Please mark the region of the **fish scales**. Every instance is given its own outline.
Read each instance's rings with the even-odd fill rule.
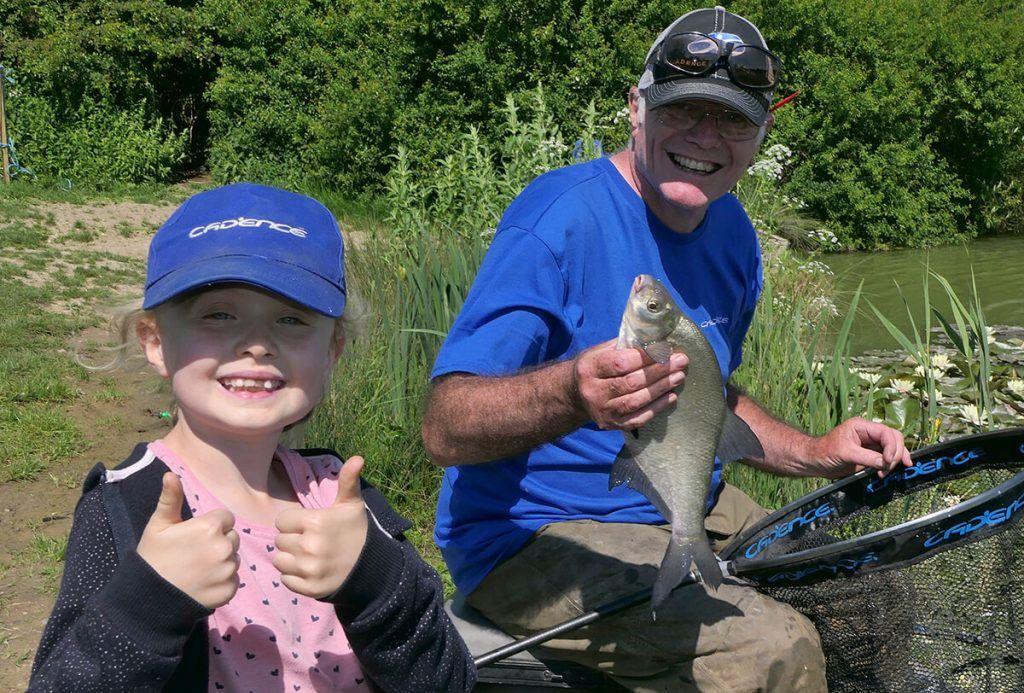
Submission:
[[[705,510],[716,452],[721,446],[724,428],[729,440],[729,451],[739,450],[744,457],[762,456],[763,452],[753,433],[726,405],[722,376],[716,355],[700,328],[676,305],[665,287],[650,275],[639,275],[634,282],[623,318],[617,348],[640,348],[656,361],[665,363],[672,352],[684,352],[689,358],[684,384],[677,390],[678,400],[645,425],[624,435],[625,444],[610,474],[610,488],[624,482],[646,496],[671,525],[671,537],[652,592],[652,612],[686,578],[695,563],[702,582],[716,590],[723,577],[704,530]]]

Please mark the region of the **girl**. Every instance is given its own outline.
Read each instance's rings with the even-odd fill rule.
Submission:
[[[34,662],[30,690],[179,690],[308,691],[341,690],[449,691],[470,689],[476,677],[471,657],[444,612],[441,582],[402,535],[410,525],[396,514],[378,492],[359,480],[363,459],[353,456],[343,465],[331,451],[294,451],[279,444],[283,430],[306,418],[323,395],[328,376],[345,343],[340,320],[346,300],[342,236],[330,211],[312,198],[265,186],[236,184],[197,194],[186,201],[157,232],[150,245],[143,308],[136,331],[147,360],[171,385],[177,405],[176,423],[164,439],[138,445],[127,460],[110,472],[99,465],[88,474],[69,538],[64,579]]]

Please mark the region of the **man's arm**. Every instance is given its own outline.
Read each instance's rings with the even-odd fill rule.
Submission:
[[[750,466],[784,476],[816,476],[830,478],[840,478],[865,468],[877,469],[880,477],[900,466],[910,466],[912,462],[901,433],[883,424],[859,418],[846,420],[823,436],[811,436],[777,419],[746,394],[729,385],[730,404],[735,404],[735,413],[747,423],[760,440],[765,454],[762,460],[744,460]]]
[[[678,398],[673,389],[683,382],[683,369],[687,362],[685,355],[676,353],[667,365],[654,363],[637,349],[614,349],[615,339],[581,352],[574,360],[555,362],[508,377],[487,377],[455,372],[435,379],[429,396],[422,426],[422,435],[428,455],[439,466],[480,463],[523,452],[556,439],[592,420],[602,429],[632,429],[644,424]]]

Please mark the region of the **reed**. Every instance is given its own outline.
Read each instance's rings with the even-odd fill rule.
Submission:
[[[955,354],[951,364],[965,376],[959,386],[969,405],[975,408],[976,415],[964,417],[975,430],[989,430],[995,426],[996,418],[992,391],[993,379],[993,359],[988,328],[972,271],[972,292],[966,303],[946,278],[926,267],[922,280],[922,293],[924,301],[922,330],[918,327],[908,303],[904,300],[910,325],[910,334],[903,332],[872,304],[871,309],[880,322],[917,365],[912,379],[916,396],[905,398],[909,403],[917,402],[922,412],[917,425],[916,437],[923,444],[936,441],[943,426],[943,412],[939,409],[940,380],[947,369],[936,364],[940,353],[936,347],[932,318],[938,322],[938,328],[952,346]],[[931,279],[940,285],[950,306],[949,318],[931,301],[930,287]]]

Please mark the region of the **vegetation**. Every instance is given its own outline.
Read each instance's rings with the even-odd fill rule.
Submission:
[[[417,546],[444,572],[429,535],[441,473],[427,462],[419,435],[422,404],[434,356],[462,302],[503,209],[525,183],[543,170],[600,154],[597,142],[615,137],[623,122],[602,119],[595,106],[583,109],[574,132],[568,136],[553,118],[546,91],[537,88],[505,102],[493,144],[472,127],[462,130],[454,150],[422,165],[398,147],[383,186],[386,194],[377,207],[347,208],[337,194],[314,191],[343,221],[357,219],[358,235],[348,232],[350,287],[367,298],[372,310],[363,335],[350,344],[334,378],[334,386],[309,427],[305,442],[367,457],[366,476],[415,521]],[[929,313],[947,334],[948,365],[942,378],[898,364],[864,364],[849,353],[850,309],[840,325],[830,297],[831,278],[823,264],[785,250],[776,240],[781,235],[811,252],[835,245],[834,235],[803,218],[800,201],[783,193],[792,153],[779,144],[768,148],[736,189],[763,236],[766,253],[766,287],[736,380],[773,411],[809,431],[821,432],[853,414],[879,418],[901,428],[916,443],[931,442],[937,435],[1013,423],[1010,415],[1024,408],[1024,384],[1017,366],[998,363],[999,350],[1024,351],[1024,344],[989,344],[983,317],[974,299],[958,302],[949,319]],[[142,282],[141,266],[118,256],[74,249],[75,240],[89,240],[88,227],[57,237],[49,220],[28,201],[41,190],[52,199],[78,199],[81,194],[22,184],[3,189],[0,243],[3,253],[0,361],[0,482],[14,483],[48,473],[49,464],[76,449],[83,433],[65,412],[84,378],[97,378],[96,398],[115,402],[122,394],[114,381],[79,369],[62,349],[74,333],[98,321],[90,307]],[[815,481],[781,480],[734,464],[727,473],[763,504],[774,508],[806,492]],[[905,338],[909,351],[927,369],[943,363],[926,321],[922,332]],[[65,314],[47,309],[57,301],[73,308]],[[188,191],[164,189],[163,197],[181,198]],[[975,420],[959,409],[970,404],[977,406]],[[162,196],[156,191],[141,189],[142,200]],[[950,397],[938,407],[940,389]],[[961,375],[952,386],[947,375]]]
[[[205,166],[218,182],[245,179],[340,192],[348,197],[378,194],[402,147],[406,161],[420,168],[460,153],[467,124],[475,126],[482,153],[499,157],[508,97],[519,99],[542,83],[552,121],[566,130],[589,103],[602,122],[621,110],[651,41],[681,10],[671,2],[509,2],[496,0],[394,2],[278,0],[253,4],[234,0],[175,3],[166,0],[0,1],[0,61],[17,80],[8,93],[9,122],[23,163],[43,179],[77,187],[172,180]],[[883,4],[873,0],[737,0],[729,8],[756,21],[785,63],[780,97],[800,88],[801,95],[780,113],[775,139],[799,154],[783,185],[814,217],[826,221],[843,245],[863,248],[944,243],[985,232],[1020,230],[1024,224],[1024,66],[1022,62],[1024,5],[1002,0],[896,0]],[[624,143],[625,129],[600,133],[605,151]]]
[[[68,342],[81,330],[97,320],[91,307],[99,301],[113,297],[118,286],[139,284],[143,275],[138,264],[108,253],[74,249],[74,238],[59,238],[50,232],[54,220],[39,214],[28,203],[6,194],[0,212],[0,311],[0,451],[0,482],[32,479],[43,473],[52,462],[77,454],[81,446],[82,431],[66,412],[66,406],[78,397],[78,385],[90,376],[69,357]],[[59,311],[52,308],[58,303],[67,308]]]

